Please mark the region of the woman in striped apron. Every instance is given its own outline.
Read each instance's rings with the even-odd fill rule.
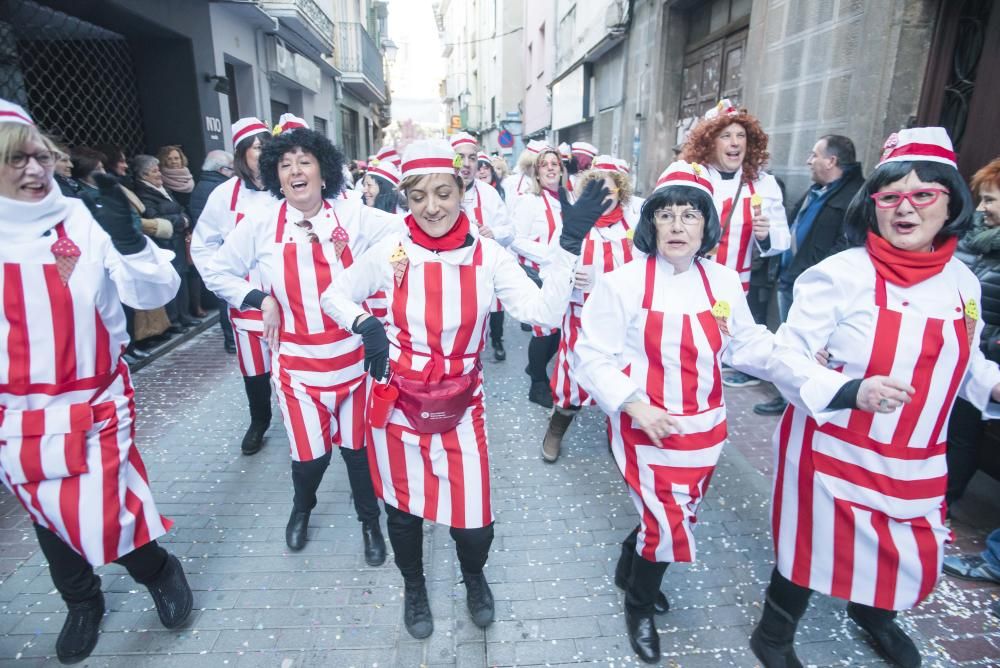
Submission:
[[[235,175],[215,188],[209,196],[204,209],[196,224],[192,238],[191,254],[199,273],[203,275],[211,258],[235,227],[251,212],[268,210],[275,205],[276,200],[265,188],[260,176],[259,165],[260,152],[271,135],[266,125],[257,118],[240,118],[232,127]],[[229,306],[227,316],[232,326],[239,365],[243,378],[251,420],[241,444],[241,451],[246,455],[256,454],[263,445],[263,439],[271,421],[270,351],[262,336],[261,312],[257,309],[242,310]],[[249,287],[262,289],[261,277],[255,269],[244,278]]]
[[[390,369],[390,385],[398,394],[394,406],[382,405],[382,420],[375,422],[374,405],[369,414],[369,452],[376,491],[386,504],[388,533],[405,586],[404,621],[409,633],[419,639],[432,634],[433,624],[425,586],[422,552],[422,523],[427,519],[450,527],[467,592],[467,603],[474,624],[483,628],[494,621],[494,601],[483,571],[493,536],[488,447],[480,362],[487,317],[499,297],[516,319],[550,327],[564,314],[572,287],[572,269],[584,237],[602,210],[604,193],[597,183],[565,217],[563,230],[542,268],[544,288],[538,289],[506,251],[493,240],[471,233],[471,222],[461,208],[465,181],[455,172],[460,162],[446,141],[422,141],[409,145],[403,158],[401,186],[412,213],[406,218],[407,232],[379,243],[336,279],[322,299],[324,310],[339,323],[363,335],[366,368],[378,380]],[[385,328],[357,305],[364,295],[385,289],[390,306]]]
[[[610,206],[597,221],[585,240],[575,271],[575,288],[560,330],[560,339],[551,382],[553,410],[543,441],[541,453],[544,461],[554,463],[560,455],[562,438],[581,407],[595,403],[579,384],[572,369],[572,351],[578,337],[581,310],[586,300],[604,275],[632,260],[634,256],[632,235],[639,219],[632,217],[629,205],[632,195],[631,183],[610,156],[602,155],[595,158],[589,170],[578,174],[576,192],[581,193],[586,184],[593,181],[602,181],[610,192]]]
[[[701,166],[680,161],[671,164],[658,180],[657,188],[645,203],[633,242],[645,256],[604,275],[583,307],[574,368],[580,382],[609,416],[613,453],[640,517],[640,524],[624,539],[614,582],[625,591],[625,620],[632,648],[643,662],[654,663],[660,659],[659,639],[653,618],[654,611],[665,612],[669,605],[659,588],[668,563],[694,561],[695,549],[692,527],[728,433],[720,374],[722,359],[737,368],[762,374],[773,346],[773,336],[762,326],[754,323],[737,273],[703,257],[718,244],[718,217],[712,198],[712,185]]]
[[[172,253],[156,248],[134,227],[128,200],[112,178],[98,173],[99,195],[98,222],[80,200],[64,198],[53,179],[56,147],[44,138],[21,107],[0,99],[0,261],[0,327],[4,343],[0,348],[0,477],[29,514],[55,586],[70,610],[56,642],[57,657],[66,664],[81,661],[95,648],[105,608],[100,579],[92,567],[114,562],[123,565],[135,580],[149,589],[163,625],[171,629],[182,624],[192,609],[192,596],[179,561],[155,542],[173,524],[157,512],[144,464],[134,442],[135,406],[128,365],[120,358],[128,343],[122,303],[137,309],[159,308],[173,297],[181,282],[171,265]]]
[[[848,600],[847,615],[868,632],[883,653],[900,666],[920,666],[920,652],[894,620],[898,611],[915,607],[933,591],[941,569],[943,546],[950,534],[944,523],[947,470],[945,450],[948,418],[957,395],[992,415],[989,402],[1000,397],[1000,370],[984,358],[977,344],[983,324],[979,317],[980,286],[975,276],[953,254],[957,239],[969,225],[973,208],[970,194],[957,170],[951,142],[943,128],[913,128],[888,138],[880,163],[850,205],[846,223],[853,248],[828,258],[800,276],[795,285],[793,307],[777,336],[770,376],[790,402],[775,436],[777,459],[772,518],[777,561],[766,595],[763,615],[750,641],[753,651],[767,668],[801,666],[793,650],[794,633],[813,590]],[[828,365],[808,364],[814,352],[826,351]]]
[[[262,334],[271,351],[272,376],[291,448],[293,504],[286,530],[286,543],[291,550],[301,550],[306,543],[309,517],[317,502],[316,494],[336,444],[346,467],[357,517],[361,523],[366,563],[375,567],[385,561],[385,546],[378,520],[380,513],[371,481],[365,447],[364,424],[366,389],[360,337],[340,327],[321,311],[319,299],[324,290],[370,246],[403,227],[399,217],[364,205],[359,197],[342,198],[343,156],[325,137],[309,129],[296,118],[265,146],[260,158],[263,183],[280,202],[269,211],[256,212],[230,234],[210,262],[204,277],[207,285],[236,307],[261,310]],[[250,286],[244,277],[256,269],[267,292]]]
[[[558,150],[550,146],[543,146],[534,160],[532,189],[512,204],[511,217],[514,222],[515,236],[509,247],[523,268],[536,283],[542,285],[538,270],[545,260],[554,240],[560,236],[562,222],[560,190],[564,181],[564,173]],[[528,348],[528,362],[526,370],[530,377],[529,401],[547,408],[553,408],[547,365],[557,352],[559,341],[559,327],[546,327],[532,326],[532,336]]]

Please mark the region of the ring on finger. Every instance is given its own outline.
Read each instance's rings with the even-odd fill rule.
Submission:
[[[888,399],[886,398],[882,398],[879,402],[878,406],[879,410],[886,411],[889,409]]]

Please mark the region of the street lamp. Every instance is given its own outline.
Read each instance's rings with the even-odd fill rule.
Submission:
[[[398,51],[398,46],[389,38],[382,39],[382,48],[387,60],[390,65],[394,64]]]

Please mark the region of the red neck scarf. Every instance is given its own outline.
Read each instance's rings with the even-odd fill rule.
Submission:
[[[413,242],[422,247],[432,251],[445,251],[458,249],[464,244],[470,228],[469,220],[464,212],[460,212],[459,216],[452,228],[441,237],[432,237],[420,228],[413,215],[409,213],[404,219]]]
[[[623,211],[620,205],[618,205],[610,212],[602,215],[595,221],[595,226],[599,228],[609,227],[618,223],[623,222],[624,218]]]
[[[559,195],[558,190],[554,190],[546,188],[541,189],[550,195],[557,201],[559,201]]]
[[[908,251],[897,248],[880,236],[869,230],[867,236],[866,247],[877,274],[889,283],[904,287],[910,287],[934,276],[941,272],[946,264],[953,256],[958,240],[955,236],[948,237],[931,252],[918,252]]]

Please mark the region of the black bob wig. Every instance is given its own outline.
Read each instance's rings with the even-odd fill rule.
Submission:
[[[717,246],[721,237],[720,222],[713,199],[707,192],[695,187],[683,185],[670,185],[655,191],[642,205],[640,219],[634,234],[633,241],[636,248],[647,255],[655,255],[657,248],[656,240],[657,234],[654,218],[654,212],[667,206],[680,205],[689,205],[699,210],[705,219],[702,243],[696,255],[704,256]]]
[[[958,171],[953,166],[931,161],[903,161],[886,163],[874,170],[853,198],[845,214],[845,232],[849,247],[865,246],[868,230],[880,236],[876,216],[876,206],[870,196],[880,191],[888,184],[905,178],[911,171],[915,171],[918,178],[924,182],[940,184],[949,190],[948,219],[938,235],[945,237],[961,236],[970,228],[975,206],[970,191]]]
[[[283,157],[297,148],[314,156],[319,164],[321,176],[325,184],[321,193],[324,199],[336,197],[344,187],[344,176],[343,169],[345,162],[343,153],[327,138],[318,132],[303,128],[298,128],[278,135],[264,145],[259,161],[261,177],[266,189],[276,198],[283,199],[278,172],[278,166]]]

